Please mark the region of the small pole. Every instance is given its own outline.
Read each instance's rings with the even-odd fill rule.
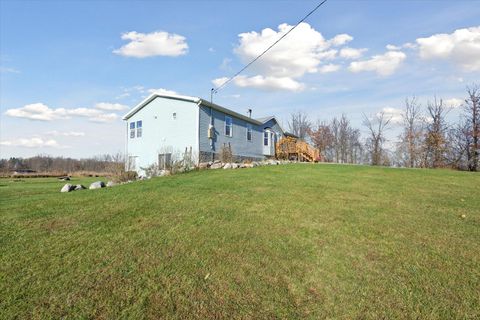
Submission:
[[[213,88],[211,88],[211,101],[209,102],[213,103],[213,94],[215,93],[215,89]]]

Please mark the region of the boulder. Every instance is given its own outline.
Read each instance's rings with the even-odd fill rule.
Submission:
[[[255,161],[251,163],[252,167],[256,167],[260,165],[260,163],[256,161]]]
[[[219,169],[223,167],[223,164],[219,162],[220,163],[213,163],[210,167],[210,169]]]
[[[76,185],[75,184],[74,189],[75,191],[80,190],[86,189],[86,187],[80,184]]]
[[[278,165],[279,163],[278,161],[271,159],[270,159],[266,161],[266,164],[271,165]]]
[[[66,184],[61,188],[60,192],[69,192],[74,190],[74,186],[70,184]]]
[[[106,185],[108,187],[112,187],[116,185],[118,185],[113,181],[108,181]]]
[[[97,181],[90,184],[89,189],[97,189],[104,188],[106,186],[104,182],[102,181]]]
[[[240,165],[236,163],[226,163],[223,167],[223,169],[236,169],[240,167]]]
[[[254,163],[247,163],[243,164],[242,168],[253,168],[254,167]]]
[[[57,178],[62,181],[70,181],[70,177],[66,176],[62,177]]]
[[[211,165],[211,163],[209,162],[201,162],[203,163],[199,163],[198,168],[201,169],[208,169]]]

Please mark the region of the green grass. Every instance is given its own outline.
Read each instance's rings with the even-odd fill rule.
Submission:
[[[86,318],[115,319],[215,318],[408,319],[479,319],[480,313],[480,175],[446,170],[415,170],[333,165],[303,165],[299,164],[248,169],[205,171],[155,179],[99,190],[86,190],[65,194],[58,193],[63,183],[52,179],[0,180],[0,319]],[[79,181],[87,184],[96,178]]]

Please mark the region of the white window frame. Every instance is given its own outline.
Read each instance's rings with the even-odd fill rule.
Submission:
[[[136,134],[135,128],[136,126],[136,121],[132,121],[134,122],[130,122],[129,127],[130,125],[129,131],[130,129],[130,139],[131,139],[135,138]]]
[[[266,146],[270,146],[270,131],[266,130],[265,130],[263,134],[263,144],[266,148]],[[267,140],[266,139],[267,143],[266,145],[265,143],[265,137]]]
[[[224,132],[225,136],[232,137],[233,137],[233,118],[229,116],[225,115],[225,121]],[[229,127],[231,133],[227,134],[227,127]],[[227,119],[230,119],[230,125],[227,124]]]
[[[136,135],[137,138],[141,138],[143,133],[143,121],[141,120],[137,120],[136,123],[137,130]]]
[[[253,129],[252,124],[248,123],[246,125],[246,139],[248,142],[252,142],[253,140]],[[249,132],[250,134],[250,140],[249,137]]]

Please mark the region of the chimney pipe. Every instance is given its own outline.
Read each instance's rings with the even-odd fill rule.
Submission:
[[[248,112],[250,119],[252,114],[252,109],[248,109],[247,114]]]

